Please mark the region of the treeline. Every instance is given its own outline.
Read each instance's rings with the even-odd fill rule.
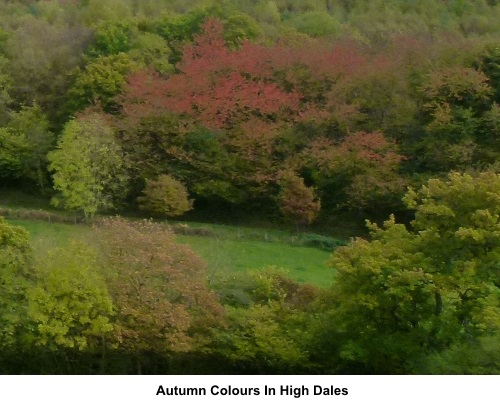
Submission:
[[[0,373],[100,374],[222,374],[235,373],[300,374],[498,374],[500,361],[499,331],[500,321],[500,203],[500,176],[490,171],[471,176],[453,173],[445,181],[432,179],[422,189],[409,191],[404,198],[405,204],[417,213],[410,229],[390,218],[380,227],[370,222],[371,242],[359,238],[348,246],[338,248],[329,263],[336,275],[332,287],[322,289],[290,280],[284,270],[270,268],[248,273],[214,274],[207,278],[204,264],[187,246],[176,243],[172,231],[162,225],[148,221],[131,222],[118,218],[97,221],[88,244],[76,243],[34,256],[25,230],[0,221]]]
[[[93,217],[96,212],[136,206],[155,214],[178,215],[193,207],[244,207],[249,212],[284,216],[299,226],[339,210],[354,209],[377,213],[405,209],[400,200],[409,184],[417,187],[430,177],[440,177],[449,172],[490,167],[498,161],[500,109],[498,28],[499,6],[493,1],[253,1],[85,1],[14,1],[1,4],[0,43],[0,176],[2,183],[29,188],[54,196],[53,204]]]

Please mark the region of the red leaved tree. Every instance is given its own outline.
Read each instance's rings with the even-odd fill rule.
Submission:
[[[324,177],[340,176],[348,179],[348,185],[346,191],[349,205],[355,207],[367,207],[383,200],[399,200],[404,190],[404,182],[398,173],[399,164],[405,158],[398,152],[396,142],[387,139],[381,132],[366,133],[361,131],[347,136],[338,143],[325,138],[321,138],[311,142],[304,159]]]
[[[142,155],[157,156],[176,165],[175,172],[180,173],[177,177],[197,193],[207,193],[201,182],[210,182],[226,196],[240,194],[234,201],[268,196],[280,181],[278,173],[301,165],[296,157],[318,135],[313,131],[306,130],[305,136],[297,135],[290,141],[285,138],[291,133],[304,133],[302,129],[295,131],[295,127],[324,121],[341,114],[355,114],[355,105],[337,105],[333,89],[343,81],[353,79],[367,67],[366,61],[352,44],[339,44],[334,46],[317,41],[291,46],[281,42],[269,47],[244,41],[238,49],[229,49],[223,39],[223,26],[217,19],[208,19],[202,32],[185,48],[176,74],[166,77],[147,71],[137,72],[129,78],[127,89],[121,101],[125,118],[125,138],[128,145],[140,145],[136,148]],[[144,123],[154,117],[157,121],[168,115],[175,115],[183,125],[174,136],[170,130],[159,132],[146,128]],[[194,142],[190,133],[201,126],[208,131]],[[208,147],[215,160],[212,167],[205,165]],[[144,153],[144,139],[148,139],[146,147],[149,151]]]

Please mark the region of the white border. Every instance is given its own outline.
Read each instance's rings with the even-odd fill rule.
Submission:
[[[1,401],[5,404],[89,405],[97,404],[118,405],[181,404],[191,405],[222,404],[240,405],[247,404],[330,404],[369,405],[373,404],[396,405],[423,405],[432,404],[447,405],[498,404],[499,376],[300,376],[291,376],[0,376]],[[172,396],[156,395],[160,387],[206,388],[206,396]],[[260,395],[211,395],[211,386],[239,388],[259,388]],[[314,385],[321,386],[329,391],[333,388],[348,388],[348,395],[313,395]],[[301,392],[303,387],[309,389],[309,395],[279,395],[280,385],[291,386]],[[264,395],[265,385],[276,388],[277,394],[273,396]]]

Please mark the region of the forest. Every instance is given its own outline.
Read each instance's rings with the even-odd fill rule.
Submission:
[[[500,374],[500,1],[492,0],[5,0],[0,2],[0,374]]]

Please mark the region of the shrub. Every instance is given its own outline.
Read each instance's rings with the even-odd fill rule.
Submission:
[[[287,173],[282,180],[282,189],[279,196],[279,200],[280,210],[284,216],[286,218],[294,222],[298,228],[299,224],[311,224],[314,220],[320,210],[321,206],[320,202],[316,195],[315,190],[311,187],[307,187],[302,178],[293,173]]]
[[[179,216],[193,208],[193,200],[188,199],[188,194],[185,186],[171,176],[167,175],[161,175],[155,180],[146,180],[146,185],[142,196],[137,199],[139,203],[140,208],[154,214],[165,215],[169,217]]]
[[[328,251],[332,251],[338,247],[347,245],[348,244],[344,241],[321,235],[310,233],[312,234],[304,234],[301,238],[301,245],[308,247],[313,247]]]

